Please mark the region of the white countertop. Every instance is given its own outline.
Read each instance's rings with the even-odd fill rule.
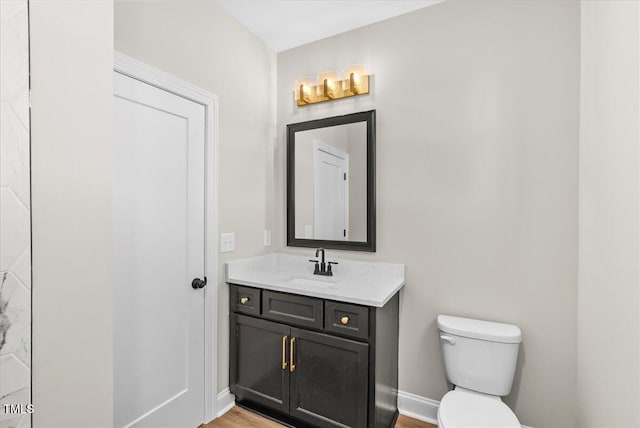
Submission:
[[[336,261],[340,264],[333,266],[333,276],[313,275],[314,265],[308,261],[316,258],[276,253],[267,255],[237,260],[225,263],[225,280],[229,283],[266,289],[369,306],[382,307],[405,285],[404,264],[399,264],[352,261],[327,257],[327,261]]]

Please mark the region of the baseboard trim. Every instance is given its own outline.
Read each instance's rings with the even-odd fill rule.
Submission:
[[[434,400],[403,391],[398,391],[398,410],[400,414],[406,416],[432,424],[437,426],[437,417],[440,401]],[[227,387],[217,395],[217,417],[221,417],[235,406],[235,397]],[[531,428],[525,425],[520,425],[524,428]]]
[[[439,401],[434,400],[403,391],[398,391],[398,409],[401,414],[416,419],[436,425],[437,425],[437,416],[439,404]]]
[[[235,397],[230,391],[228,387],[227,387],[217,395],[217,403],[216,407],[217,411],[217,417],[220,417],[226,413],[234,407],[235,403]]]

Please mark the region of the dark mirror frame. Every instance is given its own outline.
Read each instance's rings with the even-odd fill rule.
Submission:
[[[376,183],[375,168],[376,164],[375,153],[376,128],[375,122],[375,110],[360,112],[287,125],[287,246],[306,247],[376,252],[376,218],[375,191]],[[300,239],[295,237],[295,138],[296,132],[354,123],[366,122],[367,136],[367,210],[366,218],[367,224],[367,236],[366,241],[346,241],[311,239]]]

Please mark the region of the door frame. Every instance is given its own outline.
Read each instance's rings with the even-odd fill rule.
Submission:
[[[204,326],[205,338],[204,372],[205,377],[204,406],[205,411],[203,424],[213,420],[217,415],[217,369],[218,365],[217,338],[218,318],[217,314],[218,278],[218,246],[217,242],[218,228],[218,97],[212,93],[130,57],[119,52],[114,52],[114,71],[205,106],[205,272],[208,282],[205,288]]]

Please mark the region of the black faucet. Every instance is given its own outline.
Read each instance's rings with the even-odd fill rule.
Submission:
[[[334,264],[339,264],[336,262],[325,262],[325,252],[324,248],[318,248],[315,253],[315,257],[317,258],[319,253],[321,253],[321,259],[320,264],[317,259],[308,261],[315,263],[314,271],[314,275],[318,275],[331,276],[333,275],[331,265]]]
[[[324,248],[318,248],[317,250],[316,248],[315,257],[317,258],[319,253],[321,253],[321,270],[324,271],[325,269],[325,252]]]

